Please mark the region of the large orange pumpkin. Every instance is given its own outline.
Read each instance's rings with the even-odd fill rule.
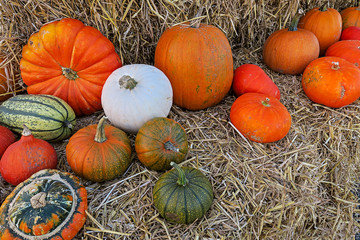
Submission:
[[[356,65],[354,66],[360,67],[360,40],[342,40],[344,41],[339,41],[335,43],[328,48],[326,52],[326,56],[331,56],[343,58],[352,63]]]
[[[265,143],[277,141],[286,136],[290,129],[291,125],[291,117],[285,106],[275,97],[259,93],[245,93],[236,99],[231,107],[230,114],[230,120],[237,130],[246,137],[255,142]]]
[[[315,60],[308,65],[303,74],[302,81],[303,90],[310,100],[317,103],[334,108],[338,108],[350,104],[359,98],[360,94],[360,69],[353,64],[344,59],[337,57],[323,57]]]
[[[116,69],[122,66],[121,61],[115,51],[113,44],[95,28],[85,25],[81,22],[75,19],[66,18],[59,21],[52,22],[45,25],[36,33],[29,38],[28,44],[23,47],[22,56],[20,63],[21,75],[24,82],[27,86],[27,90],[29,94],[45,94],[54,95],[66,101],[74,110],[77,115],[89,115],[101,109],[101,93],[103,85],[110,74]]]
[[[273,70],[280,73],[296,75],[302,73],[306,66],[313,60],[319,57],[319,43],[316,37],[312,32],[305,29],[298,29],[297,25],[300,16],[295,16],[288,28],[283,29],[276,31],[269,36],[265,42],[263,49],[263,60],[268,67]]]
[[[342,19],[342,28],[345,29],[351,26],[355,26],[360,27],[360,6],[358,7],[350,7],[345,9],[340,12]]]
[[[306,29],[314,33],[317,38],[319,42],[320,48],[320,56],[324,55],[327,48],[331,45],[339,40],[341,35],[342,27],[342,21],[340,13],[336,10],[332,8],[326,8],[326,2],[322,7],[318,7],[311,10],[306,13],[300,20],[298,26],[300,28]]]
[[[66,155],[69,165],[76,174],[86,179],[93,181],[100,182],[113,179],[123,174],[130,164],[131,162],[131,150],[130,141],[125,132],[111,125],[105,125],[105,118],[103,117],[99,122],[99,124],[90,125],[79,130],[70,138],[66,148]]]
[[[198,27],[194,27],[187,24],[181,24],[170,28],[164,32],[160,38],[156,47],[155,58],[155,66],[164,72],[171,82],[173,90],[173,103],[179,106],[191,110],[200,110],[214,105],[221,101],[231,88],[233,76],[233,59],[230,45],[224,33],[216,27],[211,25],[202,24]]]

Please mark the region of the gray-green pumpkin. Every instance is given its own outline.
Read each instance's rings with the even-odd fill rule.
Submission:
[[[173,162],[171,164],[174,168],[160,176],[154,187],[153,192],[154,204],[162,217],[171,222],[178,223],[189,224],[198,219],[202,218],[209,209],[213,200],[213,193],[212,186],[208,179],[200,170],[189,167],[181,167]]]

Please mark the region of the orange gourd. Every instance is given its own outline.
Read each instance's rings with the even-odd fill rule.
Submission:
[[[312,101],[329,107],[338,108],[350,104],[359,98],[360,94],[360,69],[353,64],[344,59],[337,57],[323,57],[318,59],[317,59],[310,63],[305,70],[302,77],[302,84],[304,92]]]
[[[96,124],[90,125],[79,130],[70,138],[66,148],[66,154],[67,160],[72,170],[78,175],[88,180],[99,182],[110,180],[122,175],[131,163],[131,150],[130,141],[126,134],[121,130],[110,125],[105,125],[105,117],[103,117],[96,126]]]
[[[166,30],[160,38],[157,44],[155,54],[155,66],[164,72],[169,79],[171,83],[173,91],[173,103],[179,106],[191,110],[198,110],[213,106],[220,102],[228,92],[231,87],[233,76],[233,61],[231,48],[228,40],[223,32],[215,26],[202,24],[198,27],[187,24],[180,24]]]
[[[231,122],[239,132],[249,139],[256,142],[265,143],[274,142],[279,140],[286,136],[290,129],[291,125],[291,118],[290,114],[284,105],[275,97],[259,93],[245,93],[236,99],[234,103],[232,104],[230,112],[230,120]]]
[[[306,29],[314,33],[317,38],[319,42],[320,48],[320,56],[324,55],[328,47],[339,40],[341,35],[342,27],[342,22],[340,13],[336,10],[332,8],[327,8],[325,3],[322,7],[318,7],[311,10],[306,13],[300,20],[298,26],[300,28]]]
[[[319,43],[316,37],[312,32],[305,29],[296,28],[300,16],[295,16],[289,27],[276,31],[269,36],[265,42],[263,49],[263,61],[269,68],[279,73],[296,75],[302,73],[306,66],[313,60],[319,57]]]
[[[360,27],[360,6],[358,7],[350,7],[345,9],[340,12],[342,19],[342,28],[345,29],[351,26],[355,26]]]
[[[56,168],[57,162],[57,155],[55,150],[53,146],[44,140],[35,138],[31,133],[31,131],[25,126],[21,136],[20,140],[12,144],[7,148],[2,157],[0,161],[0,172],[3,178],[9,183],[13,185],[17,185],[28,178],[33,174],[41,170],[46,169],[52,169]]]
[[[96,29],[90,26],[86,26],[81,22],[75,19],[66,18],[59,21],[55,21],[47,24],[40,28],[39,32],[32,35],[28,40],[28,44],[23,47],[22,56],[20,63],[21,76],[27,87],[28,94],[47,94],[56,96],[66,101],[73,109],[77,116],[84,115],[89,115],[102,108],[101,103],[101,96],[102,88],[108,76],[116,69],[122,66],[121,60],[117,54],[112,43]]]

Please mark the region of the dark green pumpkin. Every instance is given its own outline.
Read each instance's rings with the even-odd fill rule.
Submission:
[[[176,163],[172,162],[173,169],[163,174],[156,183],[153,190],[154,205],[160,213],[160,215],[169,221],[176,223],[190,224],[196,220],[202,218],[211,206],[213,199],[213,192],[211,183],[201,171],[197,169],[189,167],[179,167]]]
[[[75,236],[85,223],[86,217],[85,211],[87,208],[87,196],[86,189],[80,184],[79,179],[70,174],[56,170],[41,170],[17,186],[8,196],[0,207],[0,239],[17,239],[38,240],[42,239],[63,240],[70,240]]]

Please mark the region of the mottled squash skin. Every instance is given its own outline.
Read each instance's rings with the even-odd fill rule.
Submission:
[[[80,184],[79,179],[70,174],[56,170],[43,170],[38,172],[17,186],[8,196],[0,207],[0,240],[15,239],[38,240],[42,239],[53,240],[70,240],[74,238],[84,224],[86,219],[87,199],[87,193],[85,188]]]
[[[189,224],[198,219],[202,218],[211,206],[213,199],[213,192],[211,184],[204,174],[203,174],[197,169],[189,167],[180,167],[172,163],[175,168],[163,174],[156,183],[153,190],[154,203],[161,216],[167,220],[176,223]]]

